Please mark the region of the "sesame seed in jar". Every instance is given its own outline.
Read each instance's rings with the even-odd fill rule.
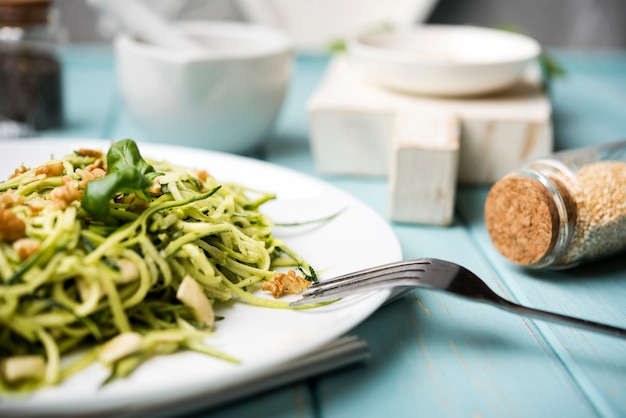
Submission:
[[[558,264],[567,264],[588,259],[594,259],[626,249],[626,163],[618,161],[599,161],[582,167],[575,175],[577,187],[571,193],[576,203],[577,213],[575,230],[570,246]]]
[[[486,228],[495,247],[504,257],[517,264],[535,268],[567,268],[626,250],[626,161],[600,160],[583,164],[559,160],[558,156],[553,159],[543,159],[531,162],[520,170],[510,173],[493,186],[487,196],[484,209]],[[572,167],[582,167],[573,171]]]

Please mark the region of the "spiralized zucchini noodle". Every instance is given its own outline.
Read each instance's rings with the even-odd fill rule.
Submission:
[[[0,392],[29,391],[56,384],[98,360],[112,371],[106,382],[128,375],[150,356],[184,350],[192,350],[233,362],[237,360],[206,345],[207,337],[220,328],[213,307],[223,302],[234,301],[265,307],[288,308],[288,302],[253,294],[262,288],[277,297],[287,293],[298,293],[316,279],[314,270],[273,234],[274,222],[258,209],[276,196],[235,184],[221,183],[206,171],[172,165],[166,162],[144,160],[133,140],[124,140],[114,143],[105,155],[98,150],[82,149],[60,159],[53,159],[33,168],[18,167],[10,178],[0,184]],[[79,352],[71,363],[61,361],[64,354]]]

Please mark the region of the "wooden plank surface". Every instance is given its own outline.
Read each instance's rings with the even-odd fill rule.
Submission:
[[[515,317],[490,307],[476,306],[441,295],[422,292],[383,309],[358,328],[358,333],[369,341],[373,351],[373,361],[368,367],[340,373],[319,382],[323,416],[479,416],[620,416],[626,412],[622,399],[626,377],[624,370],[624,342],[607,337]],[[576,279],[561,281],[557,279],[539,281],[536,273],[522,272],[502,260],[489,243],[482,222],[482,208],[488,187],[460,188],[457,223],[451,228],[394,225],[404,249],[405,258],[435,256],[456,260],[480,274],[501,293],[528,304],[623,325],[626,311],[623,307],[626,273],[623,258],[572,272]],[[594,68],[572,66],[566,79],[556,82],[551,92],[557,114],[560,148],[579,146],[617,139],[619,132],[626,132],[624,80],[618,76],[626,60],[600,54],[600,67],[611,61],[600,77],[594,77]],[[340,176],[323,176],[364,200],[383,214],[385,209],[384,193],[386,186],[383,180],[347,179]],[[585,66],[599,56],[593,56],[572,58]],[[589,101],[596,105],[591,113],[585,104]],[[567,128],[572,121],[577,129]]]
[[[475,416],[479,417],[552,416],[556,410],[559,416],[594,416],[594,410],[583,391],[571,382],[569,373],[541,335],[528,321],[486,305],[481,305],[430,291],[416,290],[413,295],[383,309],[358,329],[358,334],[370,341],[373,353],[373,363],[368,369],[338,374],[322,382],[322,393],[327,416],[346,416],[350,410],[357,416],[438,416]],[[479,274],[495,290],[504,295],[510,295],[500,283],[487,261],[475,246],[461,222],[452,227],[444,229],[400,228],[399,235],[403,243],[412,242],[405,249],[405,258],[432,256],[458,261]],[[346,392],[355,394],[352,398]]]
[[[512,265],[503,259],[493,248],[485,231],[482,216],[482,206],[487,193],[466,190],[459,193],[459,208],[461,215],[467,222],[473,239],[489,259],[504,288],[514,295],[518,302],[531,306],[623,327],[626,322],[626,312],[621,301],[626,300],[626,263],[623,255],[566,271],[528,271]],[[583,390],[601,416],[620,416],[626,409],[626,400],[622,395],[626,389],[626,343],[621,340],[580,330],[534,321],[538,330],[572,377],[572,382]]]
[[[508,289],[523,303],[623,327],[626,323],[626,311],[622,302],[626,299],[626,259],[623,254],[612,258],[565,271],[528,271],[517,268],[504,261],[491,247],[482,219],[482,207],[485,196],[482,192],[467,190],[460,192],[459,209],[462,217],[466,220],[477,245],[482,248]],[[555,108],[560,119],[558,142],[560,148],[585,146],[622,139],[626,131],[626,57],[605,53],[587,55],[562,53],[562,61],[567,64],[568,76],[554,85],[552,92]],[[626,399],[622,395],[626,390],[626,344],[622,341],[582,331],[537,322],[541,331],[572,376],[575,383],[583,389],[601,416],[623,416],[626,410]],[[593,59],[596,65],[589,64]]]

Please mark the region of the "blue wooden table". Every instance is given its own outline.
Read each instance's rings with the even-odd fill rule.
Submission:
[[[626,341],[523,318],[496,309],[438,293],[418,290],[380,309],[353,332],[368,342],[373,356],[370,361],[214,409],[198,412],[196,416],[227,417],[531,417],[626,417]],[[455,222],[451,227],[392,225],[402,245],[404,258],[437,257],[455,261],[474,271],[499,293],[523,304],[626,327],[626,264],[624,255],[572,270],[557,272],[528,272],[506,262],[492,247],[483,224],[482,209],[487,190],[486,186],[459,189]],[[626,51],[583,52],[555,51],[555,56],[565,68],[568,76],[553,83],[551,93],[555,110],[556,146],[558,150],[626,138]],[[65,90],[68,123],[64,130],[45,133],[51,137],[142,139],[144,135],[127,114],[117,92],[111,49],[99,47],[70,47],[64,50]],[[274,136],[268,139],[263,159],[319,177],[309,149],[305,103],[324,73],[327,57],[297,56],[295,77]],[[329,182],[358,197],[385,217],[387,201],[387,183],[381,179],[322,177]]]

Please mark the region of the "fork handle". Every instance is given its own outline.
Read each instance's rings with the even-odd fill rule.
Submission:
[[[620,338],[626,338],[626,329],[614,326],[578,318],[556,313],[535,309],[520,305],[504,299],[500,299],[496,305],[501,308],[522,315],[552,322],[570,325],[579,328],[597,332]]]

